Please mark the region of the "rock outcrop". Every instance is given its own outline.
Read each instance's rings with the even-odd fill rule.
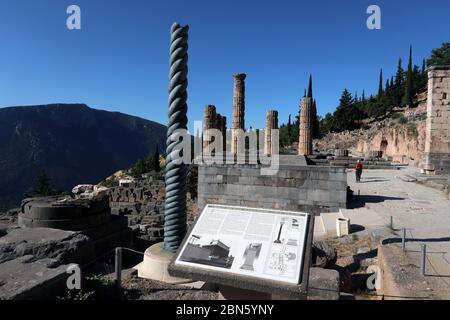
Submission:
[[[94,260],[96,256],[94,243],[85,235],[75,232],[41,228],[30,229],[13,227],[15,228],[3,229],[0,233],[0,300],[23,299],[55,299],[57,294],[64,290],[67,277],[67,270],[70,264],[75,263],[83,266]]]
[[[366,124],[364,129],[329,134],[320,140],[314,140],[314,149],[322,152],[327,151],[331,153],[336,149],[348,149],[353,156],[364,157],[375,151],[381,151],[384,158],[390,161],[417,166],[422,162],[425,148],[426,124],[426,106],[422,105],[414,109],[409,109],[404,112],[400,112],[391,118],[370,125]]]

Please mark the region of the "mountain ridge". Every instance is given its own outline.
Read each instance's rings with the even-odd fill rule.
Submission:
[[[158,144],[160,152],[165,151],[166,127],[156,122],[118,112],[113,112],[91,108],[84,104],[67,104],[58,103],[54,104],[23,106],[0,107],[0,210],[5,210],[18,205],[24,194],[31,191],[36,176],[44,170],[52,180],[56,190],[70,190],[74,185],[82,183],[96,183],[118,170],[129,167],[138,160],[153,152]]]

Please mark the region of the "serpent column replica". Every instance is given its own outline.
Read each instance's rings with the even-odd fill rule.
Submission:
[[[182,144],[179,140],[175,130],[183,129],[187,129],[187,88],[188,82],[187,78],[188,70],[188,26],[183,27],[176,23],[171,27],[170,68],[169,103],[169,114],[167,138],[166,161],[166,173],[165,177],[166,187],[165,212],[164,237],[164,249],[169,252],[175,253],[179,247],[186,233],[186,183],[187,169],[184,163],[180,164],[173,161],[173,156],[181,152],[181,148]]]

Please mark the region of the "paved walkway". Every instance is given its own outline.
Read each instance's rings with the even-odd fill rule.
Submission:
[[[373,210],[388,226],[391,215],[394,220],[394,228],[399,237],[391,240],[395,242],[401,242],[401,228],[407,228],[407,251],[413,263],[419,266],[420,250],[420,244],[427,244],[428,257],[426,275],[432,277],[439,278],[443,285],[450,289],[450,201],[447,194],[438,190],[411,182],[407,182],[397,178],[406,174],[412,175],[419,170],[415,168],[403,168],[399,170],[368,170],[364,171],[361,183],[355,183],[355,176],[354,171],[348,171],[348,183],[357,196],[360,192],[360,200],[365,203],[367,207]],[[358,208],[354,210],[363,210]]]

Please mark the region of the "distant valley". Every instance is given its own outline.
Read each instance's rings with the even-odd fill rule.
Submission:
[[[117,170],[128,168],[139,159],[148,156],[158,145],[161,152],[165,149],[166,127],[158,123],[140,118],[116,112],[109,112],[90,108],[83,104],[54,104],[46,105],[0,108],[0,211],[18,206],[24,194],[31,191],[37,175],[44,170],[51,179],[56,190],[69,190],[78,183],[97,183]]]

